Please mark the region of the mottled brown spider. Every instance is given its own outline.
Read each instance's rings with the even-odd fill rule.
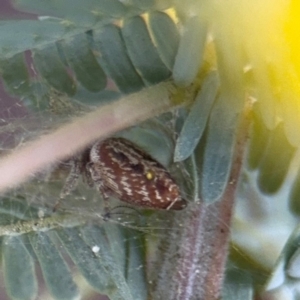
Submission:
[[[95,186],[102,196],[106,203],[105,207],[107,210],[109,196],[113,196],[132,205],[136,205],[147,208],[173,210],[180,210],[186,207],[186,201],[181,196],[179,187],[164,166],[163,166],[150,156],[131,142],[123,138],[111,138],[94,143],[94,145],[83,152],[80,156],[73,160],[72,168],[69,176],[61,193],[62,199],[76,187],[79,176],[83,175],[90,186]]]

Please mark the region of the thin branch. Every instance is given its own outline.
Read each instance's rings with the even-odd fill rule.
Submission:
[[[37,139],[14,151],[9,155],[0,160],[0,191],[3,192],[24,182],[34,175],[48,166],[69,157],[89,144],[98,139],[104,138],[116,132],[174,108],[174,103],[170,96],[174,88],[171,83],[162,83],[155,86],[147,88],[139,92],[126,96],[120,100],[99,108],[94,111],[83,116],[74,119],[69,123],[54,131]]]
[[[235,195],[242,166],[244,153],[251,119],[250,115],[251,107],[247,107],[240,118],[236,140],[232,168],[230,174],[230,178],[226,189],[220,201],[209,205],[203,203],[199,204],[191,204],[188,209],[176,218],[173,231],[170,235],[169,240],[166,245],[168,249],[163,249],[164,256],[159,278],[155,291],[155,297],[162,299],[181,299],[190,300],[194,299],[205,300],[215,300],[219,299],[224,277],[225,267],[228,251],[228,245],[230,238],[230,230],[231,222],[235,201]]]
[[[54,214],[43,218],[39,218],[30,220],[20,220],[19,222],[8,225],[4,225],[0,227],[0,236],[8,236],[21,235],[26,233],[35,232],[46,231],[60,227],[73,227],[81,225],[87,222],[86,218],[77,214],[64,214],[60,215],[58,214]]]
[[[201,209],[202,211],[202,229],[205,234],[201,243],[205,245],[204,252],[208,253],[209,255],[200,259],[200,265],[203,260],[206,262],[207,272],[203,280],[203,295],[201,299],[211,300],[219,299],[221,290],[223,283],[225,270],[225,266],[227,259],[232,217],[234,210],[236,197],[235,196],[243,163],[243,159],[248,137],[249,129],[251,122],[252,104],[249,100],[246,104],[245,110],[241,116],[237,134],[236,143],[234,151],[234,158],[230,175],[227,187],[220,201],[211,205],[205,206],[203,205]]]

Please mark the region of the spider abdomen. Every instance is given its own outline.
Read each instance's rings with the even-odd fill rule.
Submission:
[[[121,200],[134,205],[158,209],[169,209],[178,210],[183,209],[186,205],[186,201],[181,197],[179,187],[166,169],[159,163],[146,153],[124,138],[111,138],[94,144],[90,152],[89,171],[93,181],[95,182],[99,190],[104,194],[109,193]]]

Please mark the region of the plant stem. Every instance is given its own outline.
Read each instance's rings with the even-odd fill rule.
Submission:
[[[171,95],[174,90],[174,86],[169,82],[156,85],[145,89],[141,91],[124,97],[120,100],[101,107],[92,112],[80,117],[75,118],[69,123],[52,132],[24,145],[18,149],[14,150],[11,154],[1,159],[0,164],[0,190],[1,192],[18,185],[32,177],[38,172],[53,164],[68,158],[89,145],[97,139],[104,138],[116,132],[138,123],[174,108],[174,101]]]
[[[225,191],[221,199],[217,202],[208,205],[203,203],[199,204],[191,204],[186,211],[176,218],[165,249],[164,250],[164,256],[159,278],[154,294],[154,299],[168,299],[189,300],[193,299],[202,300],[215,300],[219,299],[224,277],[225,265],[227,260],[228,248],[230,237],[230,228],[235,201],[235,195],[238,184],[239,177],[243,162],[243,158],[247,140],[249,127],[251,120],[250,115],[251,107],[246,107],[245,112],[241,114],[235,145],[233,162],[228,183]],[[173,260],[175,256],[178,260]]]

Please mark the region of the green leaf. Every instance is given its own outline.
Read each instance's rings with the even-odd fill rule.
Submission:
[[[299,216],[300,214],[300,171],[298,170],[296,177],[292,185],[289,196],[289,206],[292,212]]]
[[[43,47],[54,42],[63,38],[68,31],[66,27],[62,24],[57,22],[44,21],[32,20],[23,20],[17,21],[0,21],[0,59],[6,58],[10,58],[16,54],[21,53],[27,50],[39,47]]]
[[[178,30],[175,24],[171,18],[166,14],[162,12],[154,11],[149,14],[149,23],[156,46],[159,54],[166,66],[172,71],[178,49],[179,43],[179,35]]]
[[[184,170],[181,173],[182,178],[178,183],[180,187],[181,193],[182,193],[184,198],[195,202],[199,201],[200,197],[201,197],[199,189],[199,177],[196,159],[195,154],[192,154],[192,155],[179,165],[179,169]]]
[[[291,299],[298,299],[300,295],[298,287],[299,287],[300,278],[299,267],[299,253],[300,233],[300,229],[299,225],[297,225],[288,239],[277,260],[276,264],[266,285],[264,290],[268,291],[286,289],[286,288],[291,289]]]
[[[253,300],[254,292],[252,280],[250,276],[250,274],[248,274],[244,271],[243,270],[231,269],[232,270],[228,270],[226,276],[222,292],[222,300],[230,300],[234,299],[239,300]]]
[[[107,74],[114,80],[121,92],[126,93],[130,93],[139,90],[144,87],[144,83],[140,76],[137,72],[128,56],[127,52],[121,33],[120,29],[115,25],[108,25],[98,30],[93,31],[93,37],[96,49],[96,51],[99,51],[98,59],[100,63],[103,67]]]
[[[145,9],[149,9],[154,6],[156,1],[154,0],[131,0],[134,6],[144,10]]]
[[[103,265],[101,257],[97,256],[97,250],[92,249],[98,249],[89,246],[86,244],[81,235],[79,228],[63,228],[56,231],[56,232],[63,243],[73,261],[79,270],[80,272],[91,286],[103,294],[109,294],[111,290],[115,289],[115,284],[114,286],[113,280]],[[95,247],[102,247],[102,245],[95,245]]]
[[[281,122],[275,129],[271,131],[270,138],[266,147],[266,149],[259,168],[259,174],[257,179],[259,188],[263,193],[269,194],[276,193],[279,189],[284,181],[289,168],[290,163],[295,152],[295,148],[291,146],[286,137],[284,132],[284,128]]]
[[[87,0],[83,1],[79,0],[66,0],[62,1],[48,0],[14,0],[14,5],[19,9],[24,11],[31,12],[39,14],[48,15],[60,18],[84,25],[92,24],[94,22],[101,16],[109,16],[120,17],[124,15],[127,11],[127,7],[123,5],[120,1],[116,0]]]
[[[17,300],[27,300],[35,299],[38,291],[37,280],[35,273],[34,264],[33,260],[31,256],[27,250],[24,244],[22,236],[7,236],[3,238],[3,251],[2,256],[4,271],[4,277],[6,289],[8,294],[12,299]]]
[[[135,127],[118,134],[119,135],[131,141],[139,147],[148,153],[166,167],[169,167],[173,161],[172,159],[174,143],[170,136],[167,132],[163,131],[162,126],[157,122],[146,122],[139,127]]]
[[[38,70],[41,76],[52,86],[59,91],[67,94],[72,97],[76,91],[76,84],[71,76],[68,74],[67,70],[62,62],[57,50],[56,43],[43,49],[35,49],[33,52],[33,57],[35,66]]]
[[[202,63],[205,46],[206,42],[207,34],[207,24],[199,21],[199,17],[191,17],[186,23],[184,29],[183,34],[180,41],[179,46],[178,52],[176,57],[174,66],[173,71],[173,76],[175,83],[181,86],[187,86],[191,84],[194,80],[199,70]]]
[[[211,72],[205,79],[202,85],[201,89],[196,97],[195,101],[190,110],[190,112],[186,119],[182,129],[177,140],[175,150],[174,157],[174,161],[180,161],[184,160],[192,154],[203,134],[211,109],[216,97],[219,85],[218,76],[216,72]]]
[[[96,255],[102,258],[103,264],[107,271],[111,276],[114,280],[117,287],[117,289],[114,294],[109,295],[111,299],[116,299],[131,300],[135,299],[135,295],[130,289],[126,280],[123,268],[121,268],[118,262],[118,258],[114,256],[115,253],[112,247],[112,245],[107,243],[107,238],[104,230],[96,226],[89,226],[82,229],[83,238],[90,247],[99,246],[99,251]],[[114,230],[119,230],[116,226]],[[107,226],[111,226],[108,223]]]
[[[72,278],[72,275],[66,263],[59,252],[57,248],[50,238],[49,233],[45,232],[38,232],[30,234],[30,241],[35,252],[42,270],[43,276],[49,290],[55,299],[67,299],[69,300],[74,299],[78,299],[79,295],[78,289]]]
[[[216,53],[218,73],[219,74],[221,89],[235,91],[236,93],[240,93],[243,95],[240,97],[244,97],[244,90],[246,79],[245,73],[243,70],[245,66],[249,63],[248,58],[245,54],[244,44],[238,42],[238,40],[235,36],[236,32],[232,32],[232,36],[228,37],[227,31],[227,27],[229,23],[226,19],[226,21],[214,25],[213,31],[212,35],[214,36],[214,45]]]
[[[295,130],[295,124],[298,124],[299,118],[299,111],[300,105],[298,95],[293,89],[289,88],[283,88],[278,102],[275,100],[274,102],[279,104],[279,108],[275,108],[280,110],[281,117],[284,124],[285,132],[287,138],[289,142],[292,146],[298,147],[300,143],[300,131]],[[285,84],[290,81],[286,80]]]
[[[23,53],[21,54],[17,54],[10,58],[5,60],[0,60],[0,72],[3,78],[6,87],[11,94],[16,95],[23,97],[31,92],[29,75],[27,69],[25,62]]]
[[[265,58],[260,58],[260,56],[254,55],[254,57],[250,57],[250,62],[253,68],[254,86],[255,95],[258,100],[257,103],[257,107],[260,115],[268,130],[274,130],[278,122],[277,118],[278,102],[276,101],[285,101],[285,99],[275,100],[277,96],[272,82],[270,76],[270,66],[268,62]]]
[[[98,63],[89,46],[88,40],[86,34],[79,34],[63,42],[63,47],[64,53],[70,66],[74,71],[78,80],[86,89],[90,91],[97,92],[105,88],[106,84],[106,76],[101,67]]]
[[[119,268],[124,275],[124,277],[126,273],[127,261],[127,255],[128,253],[126,245],[126,239],[124,236],[124,232],[127,230],[122,227],[116,224],[109,224],[107,223],[102,227],[104,231],[108,241],[108,245],[110,246],[112,256],[114,257],[119,267]]]
[[[150,84],[155,84],[160,82],[170,77],[171,74],[160,58],[156,49],[151,40],[148,30],[144,21],[141,17],[133,17],[125,20],[122,29],[123,38],[124,38],[128,53],[131,60],[136,68],[140,73],[145,80]]]
[[[145,249],[145,242],[144,238],[143,233],[127,229],[125,232],[125,237],[127,237],[128,260],[127,269],[127,274],[126,276],[128,284],[130,287],[133,295],[138,299],[148,299],[147,294],[148,296],[148,289],[145,271],[145,253],[141,250]]]
[[[203,167],[201,171],[201,190],[203,201],[209,203],[216,201],[220,198],[227,184],[231,167],[233,147],[235,139],[235,134],[238,117],[238,114],[227,104],[232,102],[231,97],[237,97],[231,94],[221,93],[214,106],[209,120],[208,129],[207,140],[205,145],[203,163]]]
[[[254,114],[253,123],[249,148],[248,155],[248,167],[253,170],[257,168],[258,168],[259,164],[260,164],[265,152],[268,141],[270,137],[270,132],[265,125],[265,124],[261,118],[256,114]]]
[[[299,280],[300,280],[300,248],[298,248],[293,254],[289,260],[289,262],[287,266],[287,273],[290,277],[295,278]]]

